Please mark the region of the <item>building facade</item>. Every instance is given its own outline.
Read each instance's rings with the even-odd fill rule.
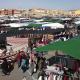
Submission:
[[[61,16],[65,16],[76,17],[80,16],[80,10],[79,9],[77,10],[68,10],[70,11],[62,10],[58,10],[46,9],[38,8],[34,8],[32,9],[27,9],[23,10],[15,9],[1,9],[0,11],[0,15],[5,15],[14,16],[18,16],[29,17],[34,18],[32,17],[37,18],[38,18],[47,17],[45,16],[50,17]]]

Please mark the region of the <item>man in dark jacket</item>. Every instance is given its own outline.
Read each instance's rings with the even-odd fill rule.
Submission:
[[[1,64],[2,72],[6,75],[7,75],[9,71],[8,68],[8,63],[5,57],[3,60],[2,66]]]

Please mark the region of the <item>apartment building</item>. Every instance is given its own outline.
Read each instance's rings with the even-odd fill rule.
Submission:
[[[54,9],[56,10],[49,9],[35,8],[31,9],[27,9],[23,10],[15,9],[1,9],[0,11],[0,15],[7,15],[11,16],[9,15],[19,16],[31,18],[29,17],[33,18],[31,17],[39,18],[46,17],[46,16],[50,17],[59,16],[67,16],[76,17],[80,16],[80,10],[72,10],[68,11],[62,10],[58,10]]]
[[[79,9],[77,10],[71,10],[69,11],[70,15],[70,16],[75,17],[79,17],[80,15],[80,10]]]
[[[29,9],[29,12],[28,13],[30,17],[35,17],[40,18],[44,16],[47,16],[47,10],[39,8],[40,9]]]
[[[12,15],[16,16],[20,16],[21,14],[21,10],[13,9],[1,9],[0,11],[0,15],[7,15],[12,16]]]

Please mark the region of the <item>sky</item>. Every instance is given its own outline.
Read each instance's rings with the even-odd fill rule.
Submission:
[[[52,9],[60,9],[67,10],[80,9],[80,0],[0,0],[0,9],[6,8],[6,9],[10,8],[8,9],[26,9],[35,8],[39,8]]]

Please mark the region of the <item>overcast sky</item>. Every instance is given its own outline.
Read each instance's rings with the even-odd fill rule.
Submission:
[[[80,9],[80,0],[0,0],[0,8],[12,8],[10,9],[14,8],[23,9],[36,8],[40,8],[53,9],[60,9],[69,10],[76,9]]]

